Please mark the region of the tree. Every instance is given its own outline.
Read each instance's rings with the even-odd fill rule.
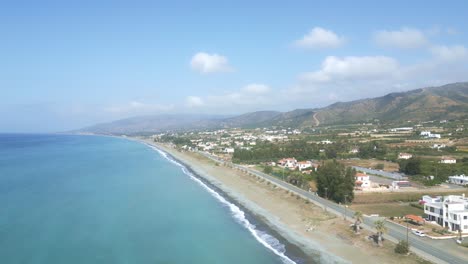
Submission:
[[[408,254],[409,252],[409,246],[407,242],[403,240],[400,240],[398,244],[396,245],[395,249],[395,253],[402,254]]]
[[[382,246],[383,240],[383,235],[387,230],[384,220],[379,220],[374,222],[375,229],[377,230],[377,242],[379,246]]]
[[[356,211],[354,214],[355,221],[354,226],[354,230],[356,234],[359,234],[360,230],[360,226],[362,222],[363,213],[359,211]]]
[[[421,174],[421,159],[419,158],[411,158],[409,159],[400,161],[400,171],[406,173],[404,174],[412,175],[416,175]]]
[[[273,170],[272,166],[265,166],[263,171],[265,172],[263,173],[271,174]]]
[[[354,199],[354,195],[353,191],[355,183],[355,178],[356,171],[351,168],[347,168],[342,164],[338,163],[335,159],[331,161],[327,161],[323,163],[318,172],[317,179],[317,191],[320,197],[324,197],[326,196],[332,200],[341,203],[346,201],[350,202]]]

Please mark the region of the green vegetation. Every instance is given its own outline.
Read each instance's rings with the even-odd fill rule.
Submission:
[[[373,214],[378,214],[379,216],[390,217],[401,217],[410,214],[422,216],[424,213],[424,211],[418,208],[405,204],[393,202],[388,203],[384,203],[366,204],[353,204],[350,209],[361,211],[368,215]]]
[[[354,193],[353,191],[355,183],[354,177],[357,172],[353,169],[349,168],[345,168],[345,166],[339,163],[335,159],[330,161],[326,161],[320,168],[317,178],[317,191],[319,196],[327,198],[339,203],[350,202],[354,199]]]
[[[396,245],[395,249],[395,253],[400,254],[408,254],[409,252],[409,244],[406,242],[408,241],[400,240],[398,244]]]
[[[309,144],[302,140],[298,140],[290,142],[281,144],[276,144],[268,142],[259,143],[256,147],[251,150],[242,149],[238,149],[234,152],[232,160],[237,163],[257,163],[262,162],[275,161],[287,157],[294,157],[299,160],[316,159],[320,158],[319,147],[315,144]]]
[[[361,228],[360,226],[362,222],[363,213],[360,211],[355,211],[354,215],[355,221],[354,226],[354,230],[356,234],[359,234]]]
[[[263,170],[263,172],[267,174],[271,174],[273,171],[273,167],[271,166],[265,166]]]
[[[379,246],[382,246],[383,244],[383,235],[387,230],[387,226],[386,228],[384,220],[379,220],[374,222],[374,226],[377,232],[377,242]]]
[[[461,159],[455,164],[443,164],[438,162],[438,160],[432,160],[417,158],[412,158],[408,160],[400,160],[399,163],[400,167],[400,171],[412,176],[414,180],[417,180],[429,186],[439,184],[447,181],[449,176],[465,174],[468,172],[468,160],[465,158]],[[424,176],[433,176],[433,179]]]

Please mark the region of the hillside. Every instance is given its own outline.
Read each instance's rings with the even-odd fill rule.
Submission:
[[[322,125],[345,124],[371,121],[377,119],[384,122],[424,121],[446,119],[468,118],[468,82],[450,84],[438,87],[423,88],[405,92],[391,93],[381,97],[345,102],[338,102],[326,107],[318,109],[298,109],[288,112],[262,111],[254,112],[232,117],[208,115],[161,115],[130,118],[93,126],[74,132],[86,132],[106,134],[128,134],[161,132],[171,130],[207,129],[241,127],[247,128],[276,126],[285,127],[312,127],[318,124]]]
[[[336,103],[324,108],[318,110],[317,117],[322,124],[330,124],[363,122],[378,119],[384,122],[394,122],[411,120],[424,121],[438,119],[448,119],[466,117],[468,112],[468,83],[456,83],[437,87],[425,88],[399,93],[392,93],[378,98],[366,99],[343,103]]]

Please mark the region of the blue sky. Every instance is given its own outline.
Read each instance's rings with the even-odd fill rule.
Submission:
[[[48,132],[74,129],[100,122],[133,116],[163,113],[201,113],[234,114],[257,110],[291,110],[297,108],[324,106],[334,102],[378,96],[391,92],[468,80],[468,39],[466,30],[468,5],[463,1],[392,1],[388,3],[377,3],[373,1],[304,1],[199,1],[191,3],[184,1],[77,1],[67,1],[1,1],[0,6],[0,132]]]

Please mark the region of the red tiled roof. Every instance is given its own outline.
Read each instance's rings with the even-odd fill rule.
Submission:
[[[408,219],[412,220],[416,222],[423,222],[425,221],[422,217],[414,215],[406,215],[405,218]]]

